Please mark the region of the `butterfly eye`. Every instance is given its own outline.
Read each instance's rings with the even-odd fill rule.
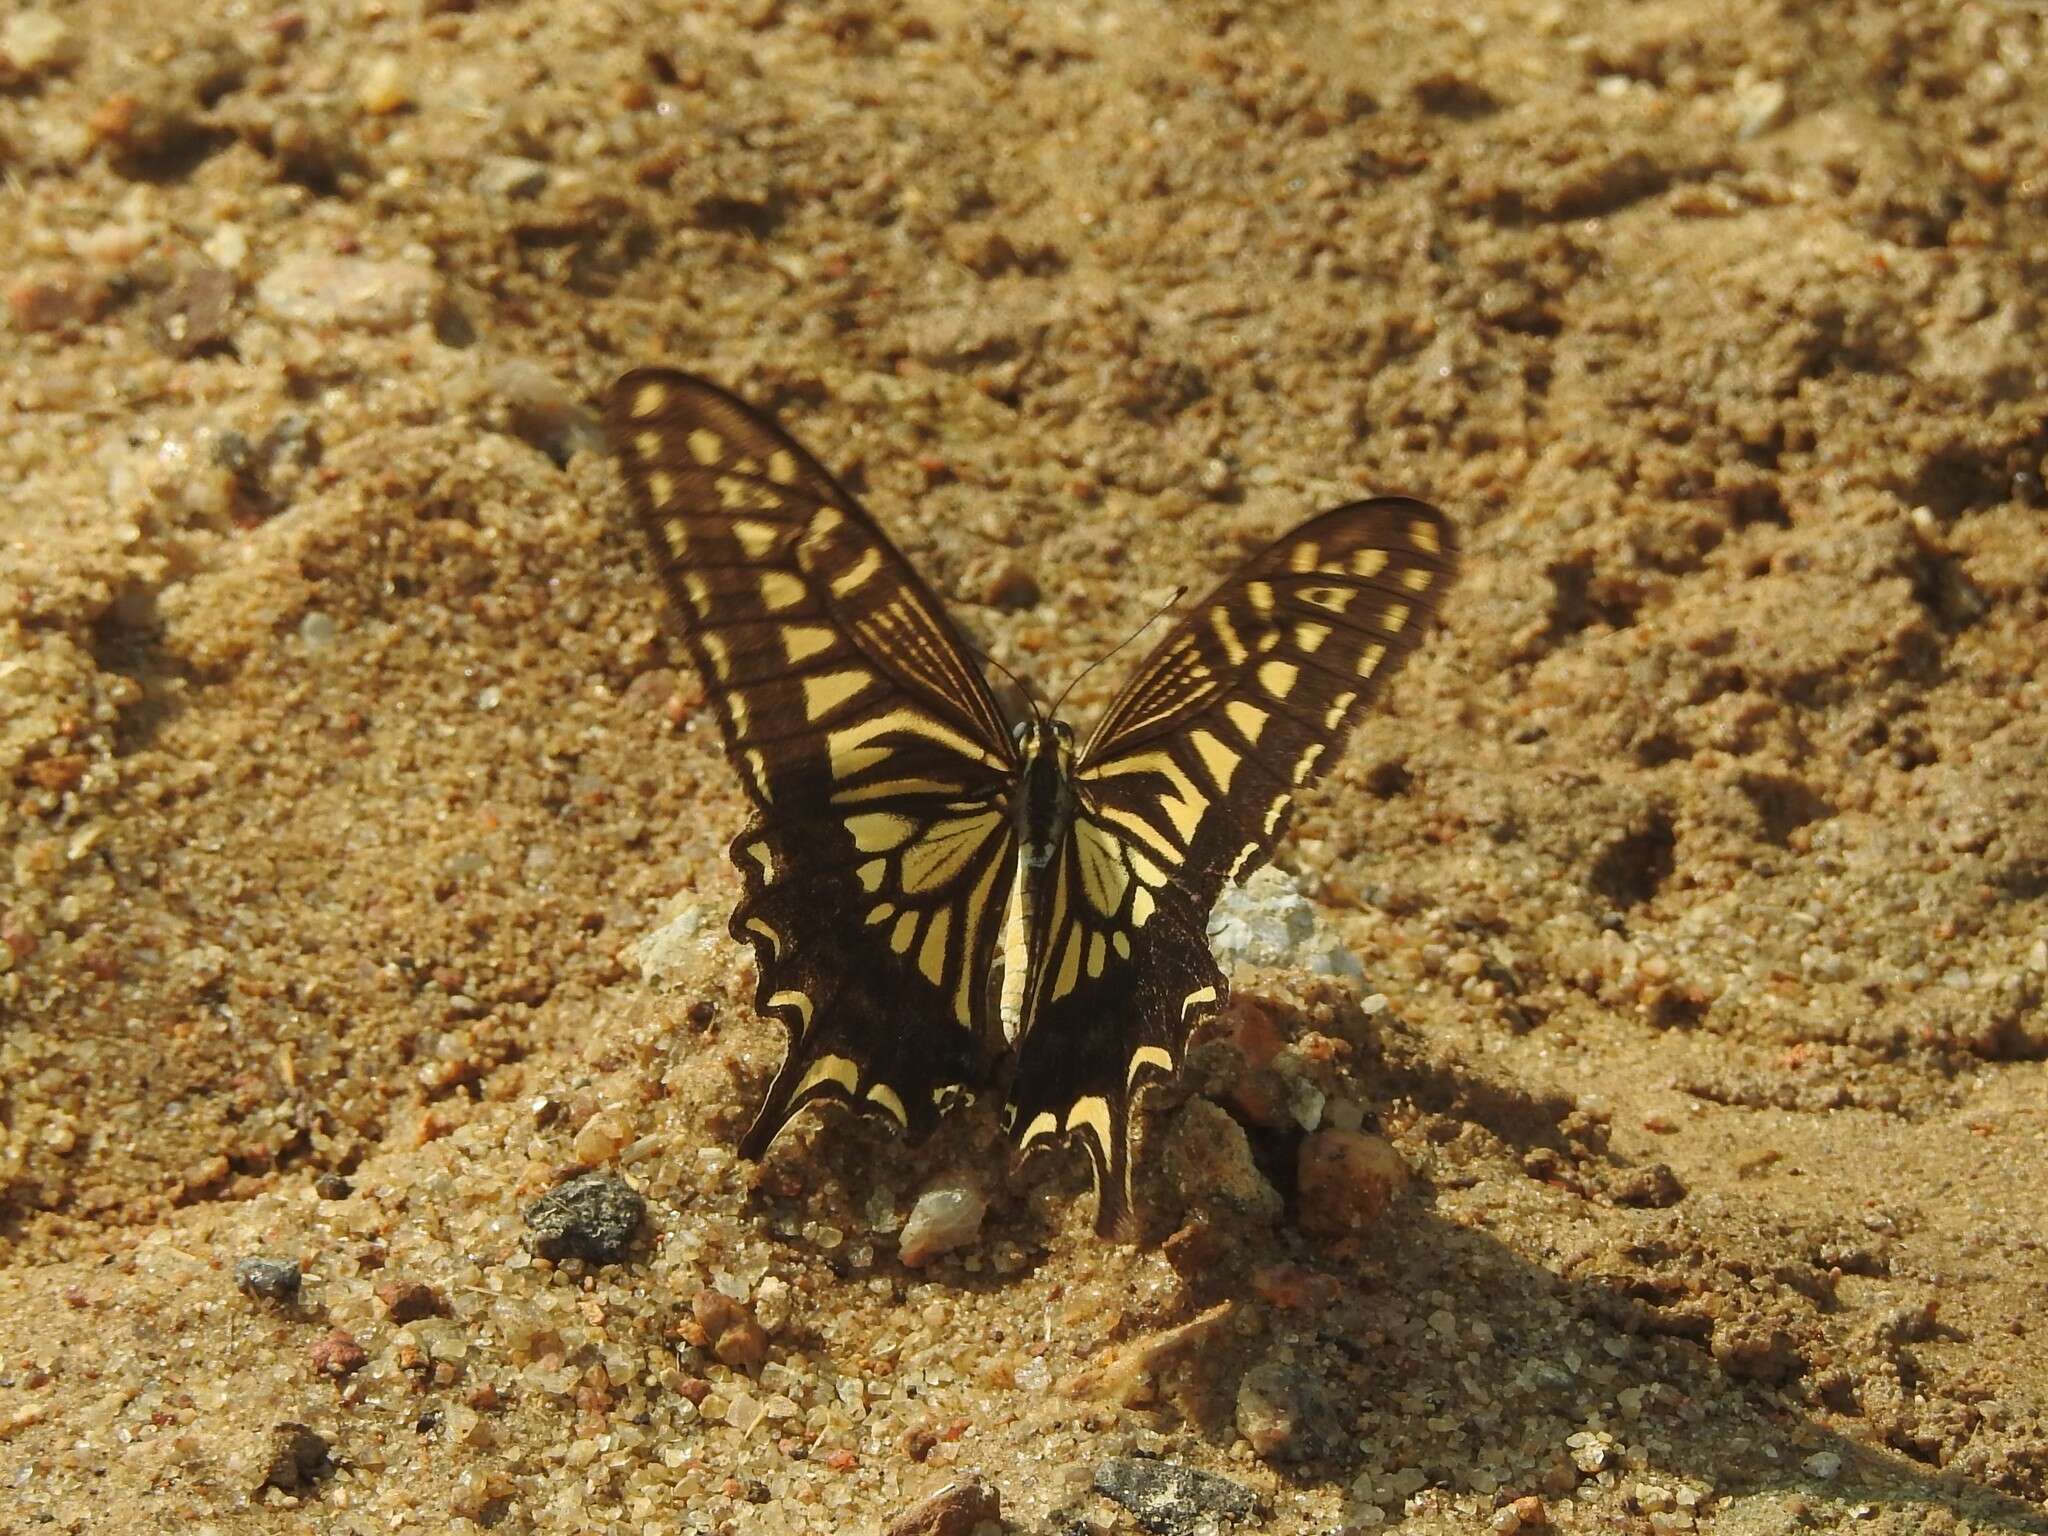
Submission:
[[[1032,722],[1028,720],[1020,720],[1013,725],[1011,732],[1014,741],[1019,747],[1023,746],[1032,727]]]
[[[1071,746],[1074,740],[1074,732],[1071,726],[1063,721],[1056,719],[1049,722],[1052,733],[1061,744]]]

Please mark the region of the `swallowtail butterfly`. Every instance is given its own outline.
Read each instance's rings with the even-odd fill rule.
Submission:
[[[1133,1228],[1132,1114],[1141,1086],[1177,1074],[1191,1030],[1227,997],[1205,930],[1220,889],[1268,860],[1298,795],[1331,765],[1376,690],[1418,640],[1454,575],[1454,530],[1439,511],[1417,500],[1381,496],[1320,513],[1267,547],[1192,608],[1141,663],[1085,740],[1034,707],[1010,719],[936,597],[853,496],[780,427],[724,390],[686,373],[646,368],[626,374],[609,394],[607,427],[683,637],[755,814],[730,847],[745,888],[729,927],[758,957],[757,1007],[789,1029],[788,1053],[739,1149],[755,1159],[806,1103],[831,1098],[922,1135],[949,1105],[976,1092],[1001,1048],[1015,1052],[1005,1119],[1018,1148],[1078,1140],[1094,1166],[1098,1232],[1126,1238]]]

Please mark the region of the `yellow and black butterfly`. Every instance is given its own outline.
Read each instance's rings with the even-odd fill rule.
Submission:
[[[1257,555],[1192,609],[1138,667],[1079,749],[1069,726],[1036,710],[1010,720],[935,596],[846,489],[776,424],[715,385],[680,372],[650,368],[625,374],[608,397],[608,430],[691,656],[755,813],[730,850],[746,886],[730,930],[758,955],[758,1009],[788,1026],[790,1048],[740,1149],[755,1159],[805,1103],[833,1098],[920,1135],[983,1082],[999,1038],[1016,1055],[1005,1119],[1019,1148],[1075,1138],[1094,1164],[1098,1232],[1127,1237],[1133,1225],[1131,1118],[1140,1086],[1177,1073],[1191,1030],[1227,996],[1205,929],[1225,880],[1240,880],[1270,857],[1296,796],[1332,763],[1375,690],[1418,640],[1455,572],[1453,528],[1434,507],[1398,496],[1359,501],[1313,517]]]

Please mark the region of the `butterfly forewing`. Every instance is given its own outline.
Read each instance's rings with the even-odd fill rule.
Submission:
[[[980,1072],[975,1022],[986,1014],[1003,876],[1013,857],[1007,804],[1016,751],[1000,711],[936,600],[852,496],[775,424],[706,381],[667,370],[637,370],[618,381],[608,403],[608,427],[687,646],[712,699],[728,753],[756,809],[731,851],[747,889],[730,926],[757,953],[759,1007],[789,1026],[792,1046],[742,1147],[756,1157],[796,1110],[816,1097],[838,1098],[918,1132]]]
[[[1095,1164],[1105,1231],[1130,1210],[1130,1113],[1140,1084],[1178,1071],[1191,1028],[1222,1004],[1226,989],[1206,944],[1207,917],[1226,880],[1241,880],[1271,856],[1298,794],[1332,765],[1371,696],[1418,639],[1455,571],[1454,534],[1440,512],[1416,500],[1385,497],[1324,512],[1267,548],[1195,606],[1149,655],[1107,710],[1075,765],[1076,811],[1043,938],[1044,976],[1012,1095],[1011,1126],[1022,1147],[1062,1135],[1081,1141]]]

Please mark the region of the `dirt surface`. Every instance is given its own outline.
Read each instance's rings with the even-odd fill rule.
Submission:
[[[0,16],[0,485],[0,1531],[874,1531],[952,1483],[906,1530],[2048,1531],[2048,578],[2042,301],[2048,266],[2048,15],[2028,2],[948,5],[420,3],[291,8],[82,3]],[[1099,1244],[1077,1154],[1010,1167],[992,1117],[968,1112],[917,1149],[842,1119],[809,1122],[755,1168],[728,1151],[779,1050],[723,925],[742,804],[631,534],[590,404],[623,368],[657,359],[706,372],[772,409],[852,482],[994,658],[1052,694],[1168,597],[1318,508],[1374,488],[1427,495],[1460,526],[1466,565],[1442,622],[1298,821],[1281,869],[1366,975],[1252,968],[1181,1089],[1150,1100],[1143,1248]],[[590,1170],[634,1235],[619,1256],[536,1257],[526,1207]],[[986,1196],[979,1232],[915,1269],[898,1247],[912,1203],[934,1185]],[[1120,660],[1075,691],[1082,722],[1108,698]]]

